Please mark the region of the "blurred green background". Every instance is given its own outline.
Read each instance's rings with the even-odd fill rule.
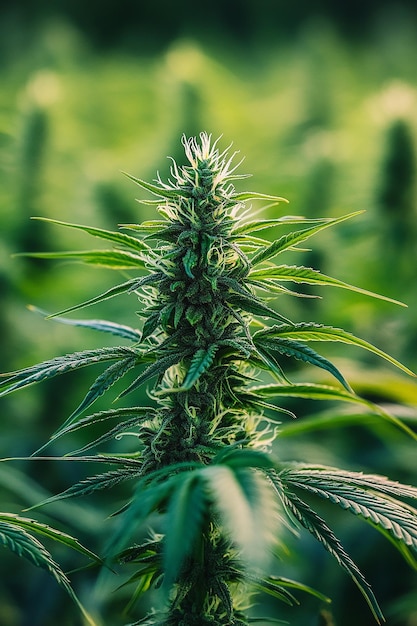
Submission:
[[[414,1],[392,3],[375,0],[346,2],[262,0],[213,0],[209,3],[173,2],[15,0],[0,7],[0,371],[9,371],[60,354],[103,344],[103,339],[93,333],[45,321],[25,308],[30,303],[53,312],[98,294],[121,279],[107,270],[11,256],[23,251],[81,249],[97,246],[85,234],[30,220],[33,215],[113,229],[120,223],[137,222],[153,216],[153,210],[134,201],[141,193],[120,171],[150,180],[169,171],[168,154],[183,162],[181,134],[194,135],[203,130],[221,137],[221,148],[231,144],[245,159],[240,171],[254,175],[238,187],[285,196],[291,203],[265,211],[272,217],[285,212],[310,217],[337,216],[365,208],[365,214],[319,236],[308,250],[287,261],[310,264],[335,277],[405,302],[408,309],[329,288],[320,300],[279,301],[280,310],[296,320],[317,321],[343,327],[372,342],[417,371],[417,239],[416,176],[417,105],[417,8]],[[402,433],[374,418],[359,416],[341,407],[299,402],[292,406],[300,415],[298,422],[284,425],[275,451],[282,457],[380,473],[405,482],[417,483],[416,445]],[[84,370],[2,400],[1,457],[30,455],[79,403],[95,374]],[[417,577],[386,542],[362,522],[329,510],[337,532],[372,584],[392,626],[417,626]],[[81,623],[75,608],[49,576],[3,550],[0,562],[0,626],[75,626]],[[291,553],[275,572],[313,585],[334,598],[331,608],[336,626],[369,626],[373,619],[352,584],[319,546],[302,534],[298,543],[290,538]],[[417,385],[388,366],[350,348],[327,349],[358,392],[389,407],[416,428]],[[0,464],[1,510],[17,512],[85,477],[87,469],[75,463],[10,462]],[[39,511],[38,518],[75,533],[96,550],[102,550],[112,524],[105,518],[127,494],[121,492],[81,501],[66,501]],[[125,578],[102,577],[95,588],[96,572],[87,570],[73,575],[75,588],[86,605],[101,615],[105,626],[134,621],[132,616],[119,617],[131,590],[114,591]],[[301,606],[289,610],[260,597],[256,613],[285,618],[295,626],[330,626],[316,600],[301,598]],[[137,325],[137,303],[130,296],[79,313]],[[73,556],[55,551],[54,556],[69,570],[84,565]],[[49,451],[58,455],[83,444],[80,439],[59,442]],[[294,370],[293,377],[319,381],[315,372]]]

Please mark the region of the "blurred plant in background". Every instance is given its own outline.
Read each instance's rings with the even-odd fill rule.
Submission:
[[[322,300],[303,300],[302,311],[295,302],[289,314],[297,319],[307,316],[346,328],[373,341],[417,370],[415,308],[416,304],[415,171],[417,89],[415,84],[416,32],[413,3],[371,3],[336,8],[333,2],[305,3],[303,10],[287,7],[243,2],[236,13],[210,4],[201,30],[187,7],[156,16],[152,6],[141,7],[141,18],[135,18],[133,9],[116,12],[106,2],[102,11],[76,3],[61,3],[62,13],[45,1],[35,10],[21,0],[2,10],[0,47],[2,52],[0,104],[0,285],[1,371],[10,370],[62,353],[95,345],[95,340],[71,327],[53,328],[25,308],[29,302],[54,310],[89,297],[91,276],[66,264],[56,267],[37,259],[11,258],[12,253],[40,249],[80,249],[83,234],[52,230],[28,219],[31,214],[113,228],[118,222],[138,222],[151,216],[148,208],[132,204],[130,187],[118,172],[139,170],[145,179],[153,176],[162,153],[178,157],[177,138],[184,131],[191,136],[202,128],[237,142],[260,189],[290,198],[292,213],[313,217],[366,209],[364,216],[321,236],[313,252],[299,253],[303,263],[406,302],[410,308],[406,312],[350,294],[330,293]],[[406,482],[416,482],[415,454],[406,437],[372,420],[362,425],[351,411],[337,429],[328,427],[327,414],[299,400],[290,405],[306,417],[282,430],[288,457],[344,459],[347,467],[361,463]],[[40,445],[60,416],[72,410],[72,396],[85,380],[83,372],[29,391],[19,398],[5,399],[0,456],[29,454]],[[372,400],[394,405],[409,424],[415,424],[416,387],[362,354],[343,364],[354,389]],[[45,579],[30,572],[30,587],[21,588],[26,570],[3,555],[0,591],[0,624],[45,625],[45,615],[25,617],[32,598],[46,587],[50,614],[61,614],[62,597]],[[392,599],[392,624],[411,626],[417,611],[411,590],[416,581],[389,550],[347,524],[344,535],[353,543],[365,544],[363,569],[378,569],[388,562],[398,571],[398,589],[388,588],[382,576],[377,594]],[[5,510],[19,511],[46,496],[37,481],[56,491],[83,477],[74,466],[61,470],[30,466],[33,483],[29,484],[24,464],[0,472],[0,494]],[[306,542],[311,564],[300,564],[306,581],[318,585],[317,576],[338,582],[337,626],[344,626],[344,607],[351,605],[351,590],[328,564],[317,572],[320,558]],[[107,504],[97,498],[97,505],[78,514],[81,535],[97,527]],[[107,273],[97,268],[94,277],[98,291],[111,287]],[[63,524],[70,514],[71,503],[55,510]],[[129,311],[117,308],[118,320],[130,323]],[[103,303],[103,316],[113,316],[115,304]],[[391,234],[406,231],[406,245]],[[299,625],[308,623],[301,607]],[[16,439],[16,425],[26,436]],[[386,455],[387,440],[395,454]],[[168,173],[169,161],[160,174]],[[398,166],[403,177],[399,185]]]

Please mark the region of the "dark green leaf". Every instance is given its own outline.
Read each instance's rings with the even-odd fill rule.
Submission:
[[[131,340],[131,341],[136,342],[141,339],[141,333],[137,330],[128,326],[122,325],[111,321],[95,319],[91,320],[71,319],[62,317],[52,316],[47,312],[31,305],[28,308],[33,311],[53,320],[60,323],[79,327],[83,327],[103,332],[105,332]]]
[[[113,364],[104,371],[95,381],[81,403],[77,408],[64,423],[57,433],[57,436],[61,430],[66,428],[70,425],[75,422],[79,415],[90,406],[114,384],[126,374],[131,369],[137,365],[140,360],[135,354],[119,361]]]
[[[177,481],[176,488],[171,497],[167,512],[165,541],[163,562],[165,574],[164,581],[164,587],[168,590],[176,580],[184,561],[192,551],[201,531],[205,516],[207,504],[207,499],[197,472],[190,472],[184,473],[182,481]]]
[[[375,618],[379,624],[384,621],[383,615],[370,586],[359,569],[347,553],[338,539],[322,518],[318,515],[304,502],[295,494],[283,487],[279,480],[272,475],[271,477],[284,504],[297,521],[313,535],[336,560],[343,569],[347,572],[358,587],[368,604]]]
[[[368,342],[359,338],[348,332],[338,328],[314,323],[303,323],[296,324],[282,324],[258,331],[254,335],[254,341],[256,341],[256,337],[271,337],[295,339],[299,339],[303,341],[322,341],[339,342],[360,347],[365,349],[379,356],[388,361],[415,378],[415,374],[408,368],[392,357]]]
[[[126,347],[109,347],[93,350],[89,350],[82,352],[77,352],[61,357],[57,357],[53,359],[12,373],[0,375],[6,379],[0,385],[5,388],[0,395],[5,395],[20,388],[39,382],[70,371],[107,361],[131,358],[140,359],[139,355],[131,349]]]
[[[179,390],[180,391],[185,391],[192,388],[198,380],[210,367],[213,361],[215,355],[218,348],[217,344],[212,344],[207,349],[201,348],[193,356],[191,363],[184,380]]]
[[[254,342],[257,347],[261,346],[263,350],[269,353],[278,353],[306,362],[323,369],[329,372],[344,386],[347,391],[352,392],[351,388],[339,370],[328,360],[317,353],[309,347],[302,343],[291,339],[272,338],[259,336],[254,336]]]
[[[292,323],[289,320],[279,313],[265,304],[255,296],[245,296],[241,294],[227,294],[227,303],[233,307],[236,306],[243,310],[256,316],[282,320],[288,323]]]
[[[5,522],[24,529],[25,530],[46,537],[77,551],[98,563],[102,563],[102,559],[81,544],[79,540],[61,531],[55,529],[43,523],[11,513],[0,513],[0,521]]]

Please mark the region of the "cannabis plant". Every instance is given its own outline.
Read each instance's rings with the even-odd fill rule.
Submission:
[[[118,522],[103,554],[107,564],[128,563],[136,569],[128,582],[132,588],[130,607],[134,624],[173,626],[245,626],[260,619],[248,617],[253,592],[264,592],[290,604],[296,601],[293,593],[301,590],[321,595],[300,582],[268,574],[270,553],[283,554],[286,529],[304,526],[338,562],[359,588],[378,623],[384,618],[370,586],[329,525],[314,509],[314,499],[322,499],[365,520],[389,539],[409,562],[416,566],[417,536],[417,511],[407,500],[417,499],[417,489],[382,477],[304,462],[291,463],[280,460],[278,435],[280,421],[295,418],[285,399],[296,398],[354,402],[416,435],[380,408],[356,395],[340,370],[310,344],[335,341],[368,350],[413,376],[411,371],[380,349],[342,329],[307,321],[293,322],[285,314],[286,297],[313,297],[295,289],[297,285],[330,286],[386,299],[307,267],[275,263],[280,254],[299,250],[298,246],[317,233],[356,215],[322,219],[280,215],[271,219],[252,219],[247,201],[278,205],[284,199],[260,193],[237,191],[232,181],[243,178],[232,163],[235,156],[221,151],[205,132],[198,138],[182,139],[188,165],[172,162],[170,178],[150,183],[128,176],[153,198],[143,201],[156,207],[160,218],[112,231],[87,226],[54,222],[111,242],[112,249],[42,254],[46,257],[75,259],[125,272],[124,280],[104,293],[53,316],[59,321],[108,333],[120,338],[120,345],[101,347],[69,354],[2,376],[3,395],[86,366],[105,365],[77,407],[36,454],[43,456],[48,445],[65,436],[83,430],[85,444],[65,458],[102,465],[106,468],[47,500],[89,495],[131,481],[131,498],[113,512]],[[121,294],[132,294],[134,309],[140,301],[140,330],[114,321],[73,319],[64,315],[77,309],[97,304]],[[42,525],[16,516],[2,516],[2,543],[25,555],[18,530],[31,534],[42,531]],[[122,378],[127,381],[120,395],[132,398],[132,405],[91,412],[92,404]],[[291,358],[324,371],[324,382],[292,382],[286,366]],[[160,601],[145,618],[133,617],[140,594],[153,587],[159,588]],[[124,434],[135,435],[135,451],[113,452],[107,448]],[[49,529],[57,539],[99,561],[97,557],[72,538]],[[143,527],[152,518],[157,528],[143,540]],[[282,233],[271,241],[261,235],[273,227]],[[146,406],[135,398],[144,398],[143,388],[148,392]],[[56,574],[59,567],[48,562],[48,567]]]

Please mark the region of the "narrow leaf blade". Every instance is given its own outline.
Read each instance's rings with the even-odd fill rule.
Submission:
[[[93,236],[114,242],[119,245],[125,246],[134,250],[141,251],[149,249],[148,245],[134,237],[117,231],[111,231],[94,227],[70,223],[43,217],[34,217],[33,219],[51,223],[53,224],[60,225],[70,228],[81,230]]]

